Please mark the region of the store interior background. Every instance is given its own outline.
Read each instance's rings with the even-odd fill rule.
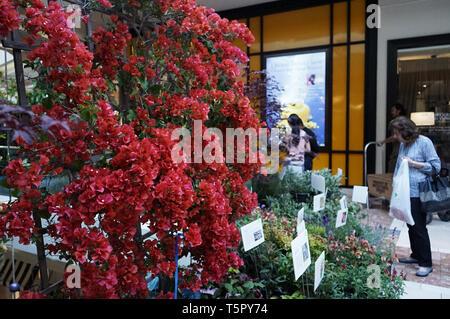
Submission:
[[[281,9],[283,1],[236,1],[198,0],[199,4],[214,8],[225,17],[236,18],[249,26],[256,39],[255,43],[248,49],[251,70],[262,69],[265,57],[269,54],[328,47],[332,56],[329,71],[333,74],[327,87],[331,95],[327,104],[329,120],[329,143],[315,160],[314,169],[329,167],[335,174],[340,167],[347,177],[346,186],[364,184],[364,146],[370,141],[380,141],[390,134],[387,129],[391,117],[390,112],[392,99],[405,105],[409,115],[414,112],[434,112],[435,122],[433,126],[420,126],[421,133],[431,138],[435,144],[444,166],[448,166],[449,160],[448,156],[450,127],[449,113],[450,101],[450,86],[449,45],[445,36],[450,34],[450,0],[387,0],[371,1],[359,0],[337,1],[297,1],[297,8],[287,4],[285,12]],[[428,36],[443,39],[439,45],[410,47],[398,50],[398,69],[395,93],[388,85],[389,62],[388,57],[388,41]],[[369,173],[381,174],[386,172],[390,148],[368,148]],[[379,5],[380,29],[366,29],[366,8],[371,2]],[[414,80],[417,88],[414,94],[411,88]],[[237,43],[244,51],[246,46]],[[405,85],[410,87],[405,93]]]

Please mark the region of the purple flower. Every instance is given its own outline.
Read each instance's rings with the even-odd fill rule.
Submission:
[[[328,216],[324,216],[322,219],[322,223],[324,226],[328,226],[326,225],[330,222],[331,218],[331,217],[327,215]]]
[[[263,209],[267,206],[265,204],[261,204],[260,208],[261,206],[261,209]]]
[[[331,230],[328,232],[329,236],[332,236],[333,234],[333,232]]]

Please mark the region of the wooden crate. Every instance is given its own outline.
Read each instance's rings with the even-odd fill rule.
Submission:
[[[378,197],[383,197],[390,200],[392,192],[392,186],[393,174],[391,173],[389,174],[368,174],[367,177],[368,190],[369,194]]]

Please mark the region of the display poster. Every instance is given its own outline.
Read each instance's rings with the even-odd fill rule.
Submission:
[[[267,78],[273,81],[273,85],[268,85],[267,96],[269,102],[274,102],[281,106],[281,114],[267,114],[266,122],[270,128],[275,127],[290,129],[287,119],[291,114],[297,114],[302,120],[305,126],[313,131],[317,137],[317,141],[320,146],[325,146],[325,120],[326,108],[325,104],[326,90],[326,51],[320,52],[290,54],[267,57],[266,64]]]

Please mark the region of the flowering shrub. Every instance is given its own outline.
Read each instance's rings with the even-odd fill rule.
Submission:
[[[248,252],[240,252],[245,261],[243,271],[260,280],[265,284],[265,293],[267,297],[296,298],[399,298],[403,292],[404,273],[399,274],[391,267],[394,260],[393,248],[386,237],[387,231],[383,229],[374,229],[361,223],[364,213],[359,205],[348,200],[348,214],[346,225],[336,228],[336,213],[340,208],[339,200],[344,195],[339,188],[340,176],[331,176],[329,169],[317,172],[324,176],[329,190],[324,210],[317,212],[313,212],[312,197],[317,192],[310,187],[310,173],[304,174],[299,179],[287,174],[289,182],[279,184],[281,191],[273,186],[266,187],[261,182],[255,190],[267,201],[263,206],[270,204],[268,208],[255,210],[256,216],[262,216],[264,224],[265,243]],[[318,289],[313,294],[314,274],[310,266],[298,281],[294,281],[292,255],[290,249],[290,244],[297,234],[295,229],[297,212],[302,206],[304,210],[304,219],[308,233],[312,264],[325,249],[326,269],[324,277]],[[370,288],[367,282],[371,274],[369,266],[380,268],[380,288]],[[291,190],[308,194],[304,201],[299,203],[294,200]]]
[[[326,272],[320,291],[321,298],[397,298],[403,294],[403,280],[407,277],[402,273],[390,270],[393,262],[389,247],[383,247],[371,245],[366,239],[358,238],[353,234],[346,237],[344,242],[337,240],[331,235],[328,241],[326,254],[327,254]],[[380,271],[380,288],[368,287],[368,280],[371,274],[368,269],[372,265],[379,267]]]
[[[266,209],[256,208],[251,216],[247,216],[237,221],[239,227],[247,223],[252,219],[261,217],[263,222],[265,242],[250,251],[245,252],[241,249],[239,252],[245,262],[240,271],[248,275],[264,285],[262,291],[265,298],[277,297],[298,299],[308,295],[307,289],[312,290],[314,279],[314,273],[309,271],[303,275],[306,279],[306,282],[301,280],[294,281],[294,269],[292,259],[291,242],[297,235],[296,230],[297,220],[289,217],[278,216],[271,211]],[[326,239],[322,236],[326,235],[323,227],[310,224],[306,224],[312,261],[316,259],[325,250]]]
[[[175,270],[175,237],[178,232],[184,232],[185,240],[179,248],[180,257],[190,254],[196,263],[178,273],[184,279],[179,287],[196,290],[210,281],[220,282],[230,267],[237,268],[243,263],[235,250],[241,237],[233,221],[250,213],[257,203],[256,198],[244,185],[260,168],[260,163],[250,164],[247,158],[245,163],[175,163],[170,156],[176,142],[170,137],[174,129],[184,127],[192,132],[193,120],[202,120],[202,134],[208,127],[228,128],[260,128],[260,122],[244,94],[244,84],[237,80],[240,64],[248,61],[247,55],[230,43],[240,37],[248,46],[254,39],[245,25],[222,18],[211,9],[197,6],[195,0],[174,0],[90,1],[87,8],[100,5],[121,11],[121,15],[111,15],[111,23],[93,31],[95,50],[91,52],[71,28],[71,13],[64,10],[57,1],[50,2],[46,8],[41,0],[1,1],[0,5],[0,32],[5,32],[18,28],[18,10],[25,10],[25,17],[21,25],[30,35],[26,40],[31,45],[38,39],[42,43],[28,54],[29,63],[40,75],[36,87],[43,99],[31,108],[36,115],[45,114],[57,120],[67,121],[70,131],[53,127],[50,134],[43,132],[38,140],[30,143],[18,138],[22,154],[29,159],[29,167],[20,158],[10,162],[4,171],[9,186],[21,192],[17,201],[5,206],[0,218],[0,236],[17,236],[22,244],[30,244],[38,234],[47,233],[51,240],[46,249],[81,266],[81,295],[85,298],[105,298],[146,297],[148,293],[145,277],[148,272],[166,274],[172,278]],[[49,188],[42,180],[65,176],[67,181],[57,190]],[[128,24],[136,28],[132,56],[122,56],[123,49],[132,41]],[[117,85],[123,90],[119,106],[113,97]],[[43,217],[49,224],[43,229],[36,228],[36,219]],[[147,226],[152,236],[143,238],[140,233],[142,223]],[[66,292],[76,297],[76,292],[65,287]]]
[[[225,277],[223,282],[219,284],[213,284],[206,289],[202,289],[200,292],[202,293],[201,297],[204,299],[214,298],[237,299],[261,299],[263,296],[261,290],[265,285],[255,281],[246,274],[230,268],[229,274]]]

